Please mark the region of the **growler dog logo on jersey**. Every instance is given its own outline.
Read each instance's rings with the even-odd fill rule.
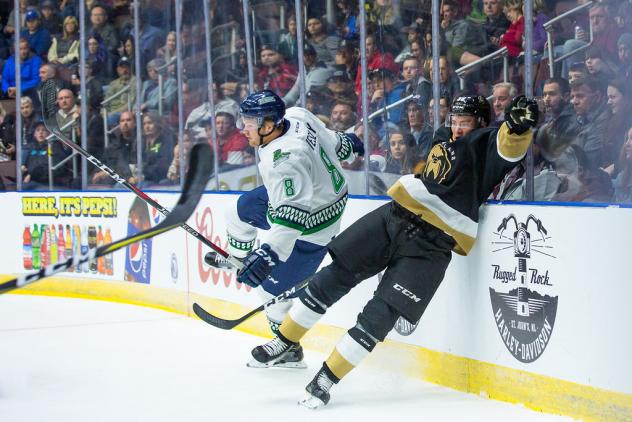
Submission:
[[[550,263],[556,258],[552,253],[551,237],[541,221],[531,214],[523,223],[512,214],[504,218],[494,234],[492,242],[493,250],[497,257],[491,266],[492,287],[489,288],[494,319],[503,342],[511,354],[519,361],[529,363],[538,359],[543,353],[551,337],[555,320],[558,300],[555,277],[549,270]]]

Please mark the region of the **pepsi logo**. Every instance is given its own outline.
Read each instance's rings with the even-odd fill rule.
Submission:
[[[154,226],[160,223],[164,218],[164,216],[158,211],[153,207],[150,207],[151,219]]]
[[[128,247],[128,256],[131,267],[134,272],[139,273],[141,270],[143,265],[144,257],[143,257],[145,249],[145,242],[142,240],[133,244]]]

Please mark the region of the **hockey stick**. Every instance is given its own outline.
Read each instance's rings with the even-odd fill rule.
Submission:
[[[44,123],[48,130],[63,143],[84,157],[102,171],[106,172],[109,176],[128,190],[135,194],[162,214],[167,216],[170,212],[135,186],[130,183],[80,146],[75,143],[62,133],[56,119],[56,111],[57,88],[54,80],[48,80],[43,83],[40,93]],[[181,227],[197,239],[221,255],[235,267],[240,270],[244,265],[217,245],[213,243],[183,221]]]
[[[262,311],[267,307],[272,305],[280,301],[293,297],[299,292],[307,287],[312,277],[306,279],[275,297],[271,299],[239,318],[231,320],[217,317],[211,314],[196,303],[193,304],[194,313],[203,321],[220,329],[229,330],[234,328],[258,313]]]
[[[59,272],[66,270],[72,266],[78,266],[86,262],[121,249],[133,243],[156,236],[183,224],[193,212],[201,197],[211,173],[211,159],[210,146],[204,142],[203,144],[196,144],[192,147],[189,167],[181,195],[176,205],[163,221],[154,227],[117,241],[89,250],[86,254],[70,257],[65,261],[49,265],[36,272],[28,273],[0,284],[0,294],[38,281]]]

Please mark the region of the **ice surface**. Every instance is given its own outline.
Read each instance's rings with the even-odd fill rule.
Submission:
[[[307,351],[308,370],[246,368],[250,349],[263,339],[235,331],[221,331],[194,319],[149,308],[91,300],[15,295],[2,295],[0,299],[0,422],[79,421],[83,422],[162,421],[271,421],[330,422],[339,421],[386,422],[427,421],[512,421],[561,420],[565,418],[534,412],[521,406],[493,401],[416,380],[388,374],[366,367],[357,368],[332,390],[332,400],[327,407],[313,411],[297,406],[297,400],[303,397],[303,389],[323,362],[323,355]]]

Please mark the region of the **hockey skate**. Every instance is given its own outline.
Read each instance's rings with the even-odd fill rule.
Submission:
[[[227,259],[218,253],[214,251],[210,251],[205,255],[204,260],[206,264],[214,268],[235,272],[237,272],[237,268],[230,263]]]
[[[297,343],[291,343],[283,341],[279,337],[275,337],[273,340],[263,345],[255,347],[251,352],[253,357],[247,366],[253,368],[267,368],[274,367],[300,369],[308,368],[303,359],[304,355],[302,346]]]
[[[304,398],[297,403],[300,405],[311,409],[315,409],[327,405],[330,400],[330,395],[329,390],[338,380],[324,364],[314,378],[306,387],[306,394]]]

